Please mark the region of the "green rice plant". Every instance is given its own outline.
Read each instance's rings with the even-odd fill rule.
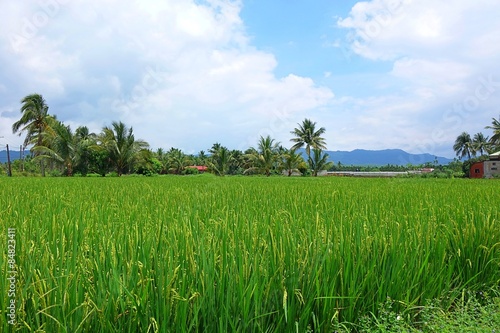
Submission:
[[[430,300],[439,299],[442,308],[452,310],[460,306],[464,290],[475,292],[498,286],[500,282],[500,241],[498,184],[494,181],[454,179],[399,179],[215,177],[198,175],[189,177],[55,178],[0,178],[0,244],[7,244],[8,228],[16,228],[16,287],[16,326],[0,320],[0,330],[62,332],[330,332],[337,330],[361,330],[361,318],[392,319],[381,306],[390,300],[391,310],[405,318],[406,327],[419,326],[422,321],[422,307]],[[0,281],[0,310],[7,314],[8,282],[5,278]],[[1,276],[8,276],[7,254],[0,256]]]

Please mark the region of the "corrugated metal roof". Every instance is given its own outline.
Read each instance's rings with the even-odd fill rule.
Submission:
[[[500,151],[493,153],[488,156],[492,157],[496,157],[496,158],[500,157]]]

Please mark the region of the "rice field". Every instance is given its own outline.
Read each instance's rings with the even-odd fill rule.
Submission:
[[[360,318],[379,315],[380,305],[390,300],[395,312],[404,320],[419,326],[419,308],[429,300],[438,298],[452,309],[466,291],[481,292],[500,285],[500,185],[497,181],[453,179],[400,179],[216,177],[201,175],[193,176],[93,178],[0,178],[0,248],[5,249],[0,257],[1,278],[0,283],[0,331],[45,332],[333,332],[342,328],[356,329]],[[15,302],[15,325],[8,321],[12,298]],[[9,279],[13,270],[16,279]]]

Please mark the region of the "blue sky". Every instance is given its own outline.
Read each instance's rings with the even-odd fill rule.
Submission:
[[[11,132],[12,123],[19,118],[20,101],[25,95],[36,92],[44,96],[53,114],[73,128],[84,124],[96,132],[116,119],[134,127],[136,136],[148,141],[153,149],[176,147],[190,154],[208,150],[215,141],[233,149],[245,149],[256,144],[260,135],[270,135],[285,146],[290,146],[290,131],[305,118],[310,118],[327,129],[325,136],[329,150],[401,148],[412,153],[429,153],[453,158],[452,144],[461,132],[492,134],[484,127],[500,116],[500,22],[497,18],[500,2],[455,0],[452,5],[429,0],[311,1],[287,0],[144,0],[140,1],[96,0],[29,0],[0,3],[0,137],[0,150],[6,143],[17,147],[24,140]]]

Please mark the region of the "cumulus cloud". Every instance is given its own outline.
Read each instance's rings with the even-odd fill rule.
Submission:
[[[483,0],[472,2],[464,0],[454,1],[453,4],[428,0],[373,0],[355,3],[348,17],[337,19],[337,25],[348,32],[345,42],[351,53],[371,60],[392,64],[392,70],[380,75],[378,79],[394,88],[389,94],[379,94],[377,99],[365,99],[355,102],[362,122],[376,122],[385,130],[379,132],[381,138],[389,143],[398,139],[405,143],[396,146],[406,145],[409,150],[452,155],[451,147],[456,136],[463,131],[469,131],[473,134],[480,131],[488,132],[483,128],[491,123],[491,117],[498,117],[498,103],[500,99],[500,71],[498,67],[500,24],[495,13],[500,12],[500,3]],[[395,121],[402,130],[384,131],[389,128],[380,124],[381,120],[374,119],[370,111],[374,109],[384,109],[380,116],[391,122]],[[413,111],[410,119],[405,116],[409,109]],[[368,101],[368,107],[362,107]],[[395,93],[399,97],[394,100]]]
[[[269,125],[286,113],[287,123],[295,124],[308,112],[328,104],[334,96],[330,89],[319,86],[309,78],[291,74],[285,77],[277,77],[273,72],[277,65],[275,57],[254,47],[247,36],[240,15],[243,2],[231,0],[182,0],[126,2],[115,0],[87,1],[46,0],[42,1],[4,2],[0,5],[0,20],[4,22],[0,35],[0,59],[3,65],[0,69],[0,110],[12,112],[19,109],[19,100],[27,94],[35,92],[43,94],[49,104],[51,113],[57,114],[58,118],[74,125],[88,125],[95,131],[115,120],[120,120],[134,127],[137,136],[149,141],[153,147],[176,147],[192,152],[208,148],[217,141],[234,148],[256,144],[248,141],[260,132],[266,131],[283,141],[291,129]],[[2,132],[11,125],[15,118],[1,115]]]

